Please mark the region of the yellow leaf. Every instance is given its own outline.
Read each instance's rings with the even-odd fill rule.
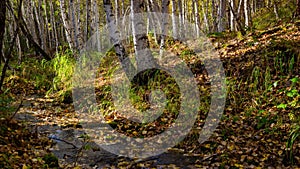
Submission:
[[[73,169],[83,169],[79,166],[77,166]]]
[[[210,144],[205,144],[204,147],[206,148],[210,148]]]
[[[234,167],[243,168],[243,165],[239,164],[233,164],[236,166]]]
[[[230,145],[226,147],[231,151],[234,149],[235,149],[235,145],[234,144],[230,144]]]
[[[27,169],[28,168],[25,163],[22,168],[23,169]]]

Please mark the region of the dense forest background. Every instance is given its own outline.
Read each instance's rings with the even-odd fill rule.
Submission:
[[[84,168],[95,167],[120,168],[183,167],[258,168],[275,167],[293,168],[300,166],[300,144],[298,136],[300,135],[300,82],[299,78],[300,54],[300,0],[161,0],[114,0],[69,0],[0,0],[0,7],[0,113],[1,123],[0,134],[0,168]],[[194,75],[202,97],[197,119],[192,130],[186,138],[167,153],[155,158],[141,161],[104,154],[103,157],[111,160],[98,160],[95,156],[89,157],[89,162],[84,155],[99,151],[89,144],[93,141],[86,135],[78,136],[80,144],[75,144],[73,140],[64,136],[52,137],[55,132],[50,126],[58,126],[60,131],[83,130],[72,104],[72,78],[76,64],[89,39],[107,28],[110,33],[116,31],[109,23],[114,23],[117,29],[130,32],[133,36],[125,40],[111,39],[113,45],[106,55],[97,72],[96,86],[97,102],[101,111],[105,113],[106,122],[119,132],[134,137],[150,137],[161,132],[171,126],[176,116],[179,102],[178,89],[173,78],[161,72],[145,72],[133,85],[133,92],[131,100],[137,109],[142,110],[149,109],[149,101],[145,97],[151,89],[147,88],[151,80],[164,79],[158,85],[166,87],[165,91],[170,102],[161,118],[147,125],[134,123],[119,115],[113,103],[110,89],[112,75],[122,60],[141,49],[149,47],[158,49],[159,53],[152,57],[161,56],[164,50],[176,53],[189,67]],[[225,110],[218,127],[209,140],[200,145],[197,139],[209,110],[210,91],[209,80],[202,61],[181,40],[187,31],[195,32],[195,37],[205,36],[212,44],[219,55],[225,69],[227,93]],[[143,26],[147,33],[142,35],[136,34],[134,20],[126,20],[126,16],[143,12],[153,12],[147,18],[143,18],[145,22]],[[63,158],[52,152],[53,145],[60,141],[73,146],[75,153]],[[165,13],[171,14],[169,20],[154,14]],[[102,49],[105,44],[100,41],[97,45],[98,50]],[[137,60],[136,68],[145,66]],[[187,27],[188,23],[193,25],[192,31]],[[152,62],[150,54],[146,63]],[[164,35],[167,26],[171,30]],[[28,118],[29,113],[36,121]],[[154,22],[159,27],[153,27]],[[131,28],[125,27],[131,24]]]

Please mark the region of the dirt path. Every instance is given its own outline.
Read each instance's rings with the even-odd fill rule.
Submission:
[[[196,163],[200,162],[196,156],[187,156],[175,150],[170,150],[170,151],[157,156],[142,160],[140,159],[131,159],[115,155],[104,150],[91,140],[84,139],[85,132],[80,125],[76,124],[78,120],[73,108],[72,105],[60,104],[51,99],[47,99],[37,95],[33,95],[24,99],[23,105],[19,112],[15,117],[17,120],[24,121],[33,132],[37,132],[39,137],[46,137],[53,140],[54,143],[51,148],[52,153],[59,159],[60,165],[61,167],[66,168],[78,165],[84,168],[101,168],[106,167],[110,168],[117,167],[117,168],[122,167],[130,168],[139,167],[150,167],[163,168],[167,167],[194,168]]]

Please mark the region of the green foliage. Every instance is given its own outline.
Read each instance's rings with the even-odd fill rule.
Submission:
[[[259,11],[257,12],[253,18],[253,27],[254,29],[263,30],[274,26],[278,24],[278,21],[276,20],[276,16],[274,12],[273,11],[273,6],[269,8],[263,8]],[[289,22],[293,16],[293,12],[295,11],[295,6],[293,1],[287,1],[289,2],[282,1],[282,2],[278,4],[278,12],[281,22]]]
[[[43,159],[45,162],[45,168],[49,167],[52,168],[57,168],[59,167],[58,160],[58,159],[54,154],[50,153],[48,154],[46,154],[43,158]]]
[[[293,147],[295,143],[295,141],[299,138],[300,132],[300,119],[299,114],[295,114],[297,113],[293,111],[290,111],[288,114],[289,118],[292,123],[290,131],[289,138],[286,143],[287,151],[287,157],[289,161],[293,164],[294,162]],[[292,88],[288,90],[285,91],[287,98],[288,96],[287,103],[288,104],[279,104],[281,105],[285,105],[284,109],[285,108],[289,108],[291,109],[296,108],[296,109],[300,107],[300,99],[299,89],[296,87],[294,86],[299,86],[299,80],[298,76],[293,78],[289,80],[292,82]]]
[[[35,87],[38,89],[45,88],[46,90],[51,88],[52,83],[52,79],[54,76],[53,70],[50,62],[43,59],[44,60],[30,59],[25,60],[27,61],[22,62],[22,63],[19,67],[20,70],[22,70],[21,75],[21,76],[25,81],[29,82],[33,82]]]
[[[291,130],[290,133],[289,138],[286,144],[287,150],[287,155],[288,159],[292,164],[294,163],[293,148],[295,142],[298,137],[299,137],[300,133],[300,125],[298,124],[294,125],[293,125]]]
[[[48,95],[50,93],[54,93],[59,90],[58,95],[61,96],[63,100],[64,98],[65,97],[69,97],[72,85],[72,76],[74,72],[75,62],[75,58],[74,58],[72,53],[70,50],[66,50],[66,51],[59,53],[51,62],[52,69],[55,74],[55,76],[53,79],[52,84],[52,88],[48,91]]]
[[[11,105],[14,100],[11,96],[7,94],[7,92],[2,93],[4,94],[0,94],[0,112],[3,112],[1,113],[0,114],[0,118],[7,118],[11,113],[11,111],[12,113],[14,109]]]

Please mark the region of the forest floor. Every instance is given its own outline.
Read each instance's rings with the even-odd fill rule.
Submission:
[[[23,80],[17,76],[13,76],[6,81],[6,87],[10,96],[18,100],[8,107],[16,107],[9,111],[13,112],[18,108],[15,115],[11,115],[6,118],[1,118],[0,153],[0,168],[48,168],[91,168],[96,167],[119,168],[209,168],[213,167],[228,168],[296,168],[300,166],[300,145],[299,138],[291,145],[292,130],[299,134],[300,102],[300,22],[276,26],[264,31],[254,31],[246,36],[237,36],[231,33],[213,34],[208,36],[218,51],[225,70],[227,90],[226,106],[220,122],[217,128],[209,139],[200,145],[198,141],[200,129],[204,124],[207,112],[201,109],[193,128],[185,139],[167,152],[157,156],[142,160],[120,157],[104,151],[85,135],[76,113],[72,104],[66,98],[65,103],[45,97],[46,90],[34,88],[32,83]],[[157,121],[160,125],[151,133],[150,129],[154,123],[140,126],[130,122],[116,112],[111,104],[111,96],[106,86],[110,85],[109,77],[105,76],[102,83],[96,89],[98,103],[107,103],[99,107],[105,110],[107,123],[117,130],[133,137],[148,137],[160,132],[172,124],[172,120],[167,119],[175,119],[177,115],[170,113]],[[195,76],[202,93],[209,93],[210,89],[203,76],[205,72],[202,68],[202,63],[200,59],[195,59],[187,47],[178,42],[171,42],[167,47],[170,51],[178,53],[187,62]],[[204,106],[210,103],[205,101],[210,96],[204,95]],[[18,106],[22,97],[22,106]],[[58,158],[54,157],[51,153],[55,154]],[[99,73],[104,73],[100,69]]]

